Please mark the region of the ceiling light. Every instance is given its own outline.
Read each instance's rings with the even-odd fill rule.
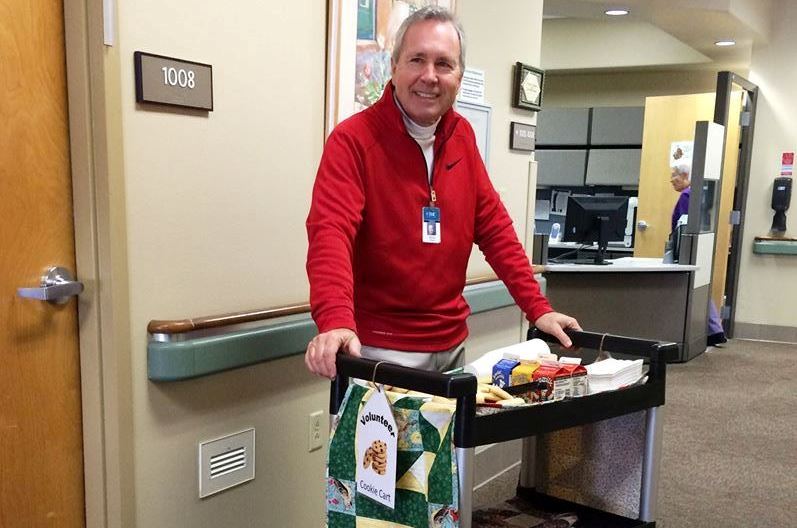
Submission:
[[[717,46],[722,47],[733,46],[737,43],[733,40],[720,40],[713,43]]]
[[[625,9],[611,9],[605,11],[605,14],[609,16],[624,16],[629,14],[629,11]]]

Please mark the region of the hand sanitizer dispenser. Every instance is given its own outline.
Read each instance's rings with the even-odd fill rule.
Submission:
[[[774,179],[771,206],[775,212],[771,229],[772,232],[786,232],[786,217],[785,213],[788,209],[790,204],[792,181],[792,177],[779,177]]]

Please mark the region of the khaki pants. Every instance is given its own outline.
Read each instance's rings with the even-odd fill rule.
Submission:
[[[378,361],[386,361],[408,367],[432,371],[444,372],[464,365],[465,351],[464,342],[448,350],[437,352],[420,352],[400,351],[367,346],[363,346],[361,350],[362,357]]]

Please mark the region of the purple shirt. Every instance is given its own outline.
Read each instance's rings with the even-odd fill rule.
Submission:
[[[691,187],[688,187],[681,192],[673,210],[671,224],[671,232],[674,231],[678,221],[682,215],[688,214],[689,204],[691,192]]]

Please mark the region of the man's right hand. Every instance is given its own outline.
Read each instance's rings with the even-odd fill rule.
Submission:
[[[319,334],[308,344],[305,357],[305,362],[309,370],[315,374],[332,379],[336,374],[336,356],[339,350],[345,353],[356,357],[360,357],[361,344],[358,337],[352,330],[345,328],[332,330]]]

